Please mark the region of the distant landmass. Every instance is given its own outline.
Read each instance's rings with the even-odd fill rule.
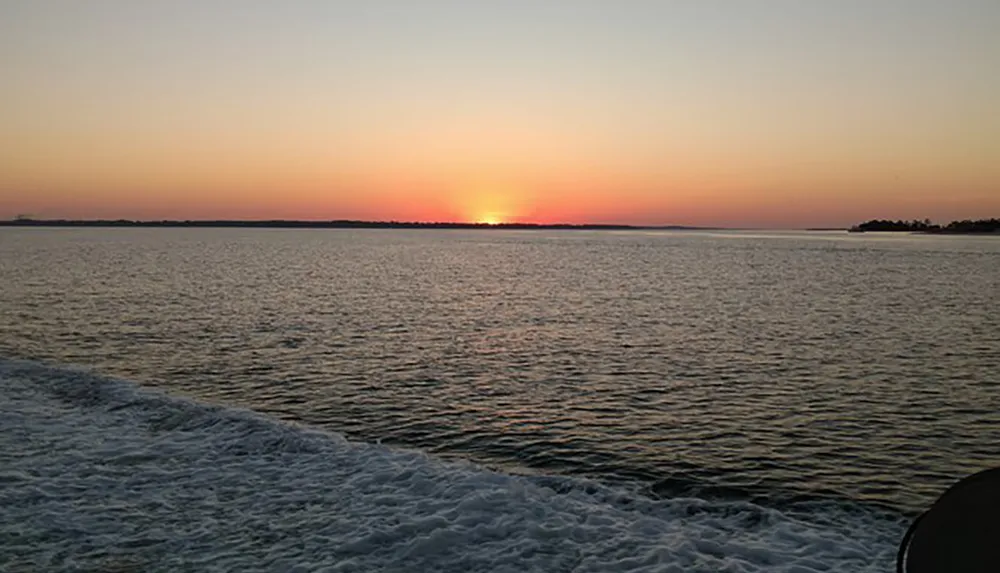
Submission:
[[[1000,218],[953,221],[944,226],[931,223],[930,219],[908,221],[898,220],[894,221],[876,219],[859,224],[851,228],[849,232],[906,232],[952,234],[981,234],[1000,233]]]
[[[555,224],[509,223],[490,224],[486,223],[430,222],[376,221],[346,220],[314,221],[292,220],[129,220],[125,219],[105,220],[36,219],[27,217],[18,217],[11,220],[0,221],[0,226],[37,227],[197,227],[206,228],[247,228],[366,229],[488,229],[589,230],[707,230],[712,228],[670,225],[666,226],[645,226],[614,224]]]
[[[275,228],[298,229],[498,229],[521,230],[723,230],[727,228],[675,225],[581,224],[560,223],[550,224],[528,223],[482,223],[342,220],[315,221],[309,220],[141,220],[119,219],[38,219],[27,216],[20,216],[9,220],[0,220],[0,227],[135,227],[158,228]],[[954,221],[944,225],[933,224],[929,219],[908,221],[875,219],[851,227],[847,230],[854,233],[871,232],[894,232],[960,234],[1000,234],[1000,218]],[[809,231],[841,231],[845,229],[834,227],[818,227],[805,229]]]

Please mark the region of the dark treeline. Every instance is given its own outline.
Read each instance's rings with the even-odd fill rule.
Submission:
[[[989,219],[953,221],[943,226],[931,223],[930,219],[908,221],[898,220],[873,220],[854,226],[850,230],[854,232],[908,232],[970,234],[977,233],[1000,233],[1000,219],[993,218]]]
[[[38,219],[19,217],[12,220],[0,221],[0,226],[19,226],[23,227],[40,226],[77,227],[218,227],[282,228],[347,228],[370,229],[398,228],[403,229],[528,229],[612,230],[665,229],[682,229],[686,227],[648,227],[612,224],[548,224],[514,223],[489,224],[483,223],[425,222],[334,220],[328,221],[268,220],[254,221],[222,220],[169,220],[147,221],[120,219],[116,220],[88,220]]]
[[[940,229],[940,226],[932,223],[929,219],[908,221],[900,220],[895,221],[877,219],[862,223],[851,228],[851,231],[860,232],[870,231],[885,232],[926,232]]]

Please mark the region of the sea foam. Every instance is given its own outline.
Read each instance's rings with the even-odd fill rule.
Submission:
[[[853,507],[832,504],[802,511],[690,498],[659,499],[576,478],[515,476],[379,445],[351,442],[338,435],[280,422],[255,413],[165,396],[130,384],[83,371],[20,361],[0,361],[0,569],[7,571],[414,571],[595,572],[599,571],[734,572],[889,571],[905,524],[900,519]]]

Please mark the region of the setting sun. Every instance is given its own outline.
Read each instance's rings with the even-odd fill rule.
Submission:
[[[495,225],[501,224],[505,222],[502,216],[498,214],[494,213],[487,213],[477,218],[476,221],[478,224]]]
[[[452,207],[462,220],[478,224],[495,225],[523,220],[524,213],[530,211],[528,186],[522,183],[506,181],[499,175],[490,177],[484,176],[477,181],[460,181],[454,185],[451,200]]]

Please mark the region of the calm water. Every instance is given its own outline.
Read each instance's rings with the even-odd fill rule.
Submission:
[[[0,568],[7,570],[224,571],[376,571],[889,571],[906,523],[953,481],[1000,461],[1000,238],[804,233],[0,229]]]
[[[1000,462],[1000,240],[992,238],[783,233],[252,230],[6,229],[0,231],[0,273],[3,291],[0,356],[94,367],[97,371],[207,402],[234,405],[345,434],[352,439],[396,445],[464,458],[508,472],[584,476],[643,489],[659,496],[693,495],[756,500],[849,499],[913,512],[927,505],[950,481]]]

